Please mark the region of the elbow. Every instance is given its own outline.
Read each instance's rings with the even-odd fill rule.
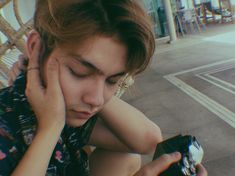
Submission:
[[[162,139],[162,134],[160,128],[156,125],[154,125],[151,129],[145,132],[144,136],[144,140],[142,142],[141,148],[137,149],[139,151],[136,153],[145,154],[150,154],[154,153],[155,150],[158,143],[162,142],[163,138]]]
[[[147,142],[146,148],[144,152],[144,154],[150,154],[154,153],[154,152],[156,148],[157,144],[163,141],[162,134],[160,129],[157,125],[153,128],[155,129],[150,130],[150,133],[149,131],[147,135],[146,133],[146,142],[147,140],[146,144]]]
[[[150,137],[151,137],[155,146],[155,148],[157,144],[163,141],[162,133],[160,128],[156,125],[155,124],[150,133]]]

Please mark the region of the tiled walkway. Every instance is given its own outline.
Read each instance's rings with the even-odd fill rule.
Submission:
[[[141,110],[151,119],[161,127],[165,139],[179,133],[195,135],[202,144],[205,151],[205,154],[203,162],[210,175],[217,176],[235,176],[235,72],[235,25],[225,25],[207,29],[208,31],[199,35],[193,35],[178,41],[171,45],[165,44],[158,45],[156,54],[149,69],[137,78],[133,93],[124,96],[127,101]],[[144,162],[149,161],[151,156],[143,157]]]

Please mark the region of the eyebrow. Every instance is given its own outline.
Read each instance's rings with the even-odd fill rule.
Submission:
[[[74,58],[80,63],[84,66],[88,68],[89,69],[93,70],[103,75],[105,75],[103,71],[102,70],[98,68],[94,65],[91,63],[87,61],[88,60],[84,58],[80,55],[74,54],[68,54]],[[124,71],[117,73],[110,76],[108,77],[117,77],[121,76],[120,77],[125,75],[127,73]]]

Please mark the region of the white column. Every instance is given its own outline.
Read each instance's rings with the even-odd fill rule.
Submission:
[[[177,40],[176,29],[175,30],[175,25],[172,12],[170,0],[163,0],[165,11],[167,19],[167,21],[169,32],[170,38],[170,42],[173,42]]]

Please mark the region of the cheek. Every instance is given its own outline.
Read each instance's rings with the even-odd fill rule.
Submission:
[[[83,79],[79,80],[75,78],[65,66],[61,66],[60,69],[60,81],[61,87],[64,97],[65,102],[67,107],[70,106],[77,104],[82,104],[84,103],[82,97],[89,94],[89,92],[95,91],[97,83],[96,83],[95,79],[89,78],[91,79]],[[104,86],[103,99],[104,97],[104,104],[105,104],[110,100],[117,90],[118,86],[108,86],[106,83]]]
[[[65,68],[61,67],[60,70],[60,81],[61,87],[65,102],[66,106],[68,106],[76,103],[76,104],[80,101],[80,97],[81,87],[77,81],[74,81],[74,80],[71,75]]]

